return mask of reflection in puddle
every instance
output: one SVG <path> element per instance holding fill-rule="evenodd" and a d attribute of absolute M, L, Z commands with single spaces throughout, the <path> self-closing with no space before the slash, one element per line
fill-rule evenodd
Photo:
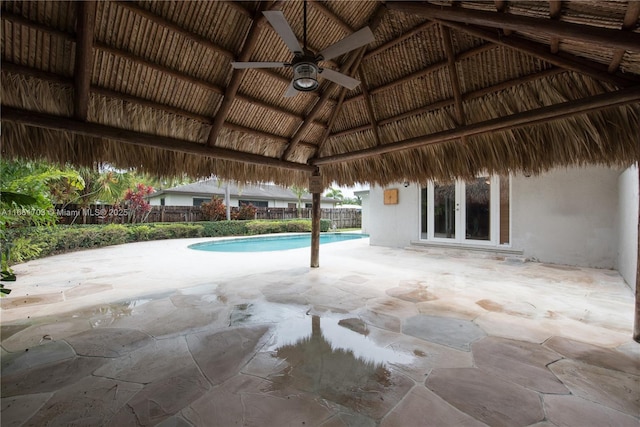
<path fill-rule="evenodd" d="M 269 376 L 273 389 L 293 388 L 318 394 L 324 398 L 358 411 L 371 414 L 376 413 L 380 405 L 385 405 L 383 395 L 394 387 L 396 378 L 389 367 L 394 364 L 411 364 L 415 359 L 415 355 L 398 351 L 378 345 L 364 333 L 352 330 L 353 322 L 345 322 L 349 315 L 326 313 L 321 316 L 308 314 L 304 308 L 265 303 L 260 305 L 245 304 L 236 306 L 231 315 L 231 325 L 251 323 L 274 323 L 272 338 L 266 348 L 273 356 L 286 362 L 287 367 L 279 372 Z"/>

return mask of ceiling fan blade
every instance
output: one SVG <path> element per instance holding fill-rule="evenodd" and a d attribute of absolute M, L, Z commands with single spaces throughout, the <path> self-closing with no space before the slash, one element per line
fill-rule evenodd
<path fill-rule="evenodd" d="M 320 72 L 320 76 L 321 76 L 335 83 L 347 88 L 351 90 L 356 88 L 360 83 L 360 81 L 351 77 L 334 70 L 328 69 L 324 69 Z"/>
<path fill-rule="evenodd" d="M 231 62 L 232 68 L 236 69 L 259 68 L 280 68 L 288 66 L 288 64 L 283 62 Z"/>
<path fill-rule="evenodd" d="M 375 37 L 369 27 L 366 27 L 350 35 L 319 52 L 317 56 L 321 56 L 323 60 L 329 60 L 339 56 L 350 51 L 366 45 L 374 41 Z"/>
<path fill-rule="evenodd" d="M 263 14 L 287 46 L 292 53 L 302 53 L 303 51 L 298 40 L 286 19 L 281 11 L 264 11 Z"/>
<path fill-rule="evenodd" d="M 298 92 L 294 87 L 293 84 L 293 80 L 288 87 L 284 95 L 285 98 L 288 98 L 296 96 Z"/>

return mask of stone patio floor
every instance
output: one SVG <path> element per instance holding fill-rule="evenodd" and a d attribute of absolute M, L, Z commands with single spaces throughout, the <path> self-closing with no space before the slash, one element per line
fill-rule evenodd
<path fill-rule="evenodd" d="M 129 244 L 50 257 L 14 267 L 18 279 L 9 298 L 2 298 L 2 337 L 1 423 L 3 427 L 22 425 L 305 426 L 632 426 L 640 425 L 640 344 L 631 341 L 634 294 L 615 271 L 518 262 L 491 255 L 441 249 L 417 251 L 369 246 L 368 238 L 320 246 L 320 269 L 309 269 L 309 249 L 242 254 L 195 251 L 186 246 L 209 239 L 190 239 Z"/>

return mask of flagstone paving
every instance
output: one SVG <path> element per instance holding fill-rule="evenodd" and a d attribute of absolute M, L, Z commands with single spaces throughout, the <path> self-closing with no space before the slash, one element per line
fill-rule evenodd
<path fill-rule="evenodd" d="M 39 425 L 178 426 L 399 426 L 637 426 L 640 422 L 640 344 L 631 341 L 634 294 L 614 271 L 507 261 L 491 256 L 450 250 L 422 252 L 368 246 L 364 239 L 321 246 L 321 268 L 308 269 L 309 249 L 253 254 L 206 253 L 186 248 L 199 239 L 139 243 L 57 256 L 15 266 L 18 277 L 10 297 L 2 299 L 1 349 L 2 353 L 1 426 Z"/>

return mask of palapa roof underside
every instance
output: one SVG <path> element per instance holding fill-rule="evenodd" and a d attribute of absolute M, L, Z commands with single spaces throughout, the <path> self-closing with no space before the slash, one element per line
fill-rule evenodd
<path fill-rule="evenodd" d="M 292 77 L 291 68 L 234 70 L 230 61 L 291 61 L 292 55 L 261 12 L 281 9 L 299 41 L 303 38 L 303 2 L 148 1 L 120 2 L 3 1 L 1 5 L 2 39 L 2 155 L 10 157 L 40 158 L 83 165 L 107 163 L 120 167 L 134 167 L 160 175 L 187 174 L 196 177 L 215 175 L 240 181 L 306 185 L 309 174 L 319 170 L 325 182 L 343 185 L 473 177 L 480 173 L 542 172 L 556 166 L 599 164 L 623 167 L 640 160 L 640 1 L 440 1 L 426 2 L 308 1 L 308 46 L 315 53 L 368 25 L 376 41 L 320 65 L 362 80 L 353 91 L 320 78 L 318 91 L 283 97 Z"/>

